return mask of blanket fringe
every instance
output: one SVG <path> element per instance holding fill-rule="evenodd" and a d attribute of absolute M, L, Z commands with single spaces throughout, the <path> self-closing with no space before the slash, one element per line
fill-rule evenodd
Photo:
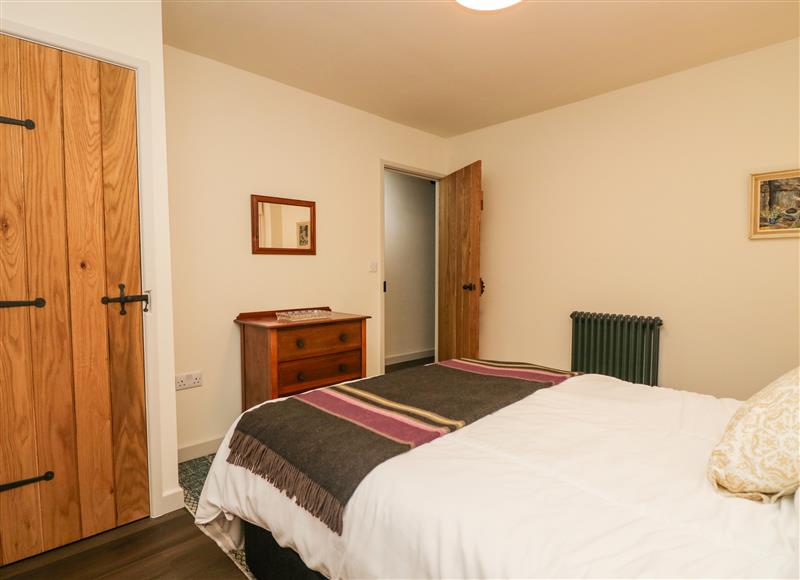
<path fill-rule="evenodd" d="M 316 517 L 337 534 L 342 535 L 344 506 L 332 495 L 284 458 L 253 437 L 239 431 L 234 431 L 229 444 L 230 452 L 226 461 L 230 464 L 243 467 L 262 477 L 307 511 Z"/>

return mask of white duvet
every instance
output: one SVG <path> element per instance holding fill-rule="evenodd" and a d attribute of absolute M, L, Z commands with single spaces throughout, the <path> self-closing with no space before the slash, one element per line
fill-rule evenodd
<path fill-rule="evenodd" d="M 793 495 L 771 505 L 722 495 L 714 490 L 705 475 L 708 456 L 740 402 L 676 390 L 642 386 L 599 375 L 583 375 L 538 392 L 460 430 L 383 463 L 365 478 L 345 507 L 343 536 L 338 536 L 263 479 L 226 462 L 229 430 L 214 461 L 195 517 L 224 548 L 241 547 L 239 517 L 270 530 L 280 545 L 296 550 L 308 566 L 334 578 L 663 577 L 798 577 L 798 512 Z"/>

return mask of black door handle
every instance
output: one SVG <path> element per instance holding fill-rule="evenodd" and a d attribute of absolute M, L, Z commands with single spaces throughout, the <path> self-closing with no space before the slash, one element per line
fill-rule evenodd
<path fill-rule="evenodd" d="M 296 340 L 296 346 L 299 348 L 304 348 L 305 344 L 305 341 L 301 338 Z"/>
<path fill-rule="evenodd" d="M 125 306 L 126 304 L 136 302 L 144 302 L 143 312 L 148 312 L 150 296 L 148 294 L 130 295 L 125 295 L 125 284 L 119 284 L 118 287 L 120 291 L 119 297 L 112 298 L 108 296 L 101 297 L 101 303 L 106 305 L 114 303 L 120 304 L 120 315 L 126 315 L 127 313 Z"/>
<path fill-rule="evenodd" d="M 482 277 L 480 279 L 480 294 L 481 296 L 485 293 L 486 285 Z"/>
<path fill-rule="evenodd" d="M 302 372 L 298 372 L 297 375 L 297 379 L 300 383 L 301 382 L 305 381 L 306 377 L 304 373 Z"/>
<path fill-rule="evenodd" d="M 469 291 L 473 291 L 477 288 L 476 287 L 474 283 L 467 283 L 469 284 L 465 284 L 461 287 L 465 290 Z"/>
<path fill-rule="evenodd" d="M 340 364 L 339 367 L 339 371 L 343 373 L 347 371 L 347 365 L 345 364 Z"/>

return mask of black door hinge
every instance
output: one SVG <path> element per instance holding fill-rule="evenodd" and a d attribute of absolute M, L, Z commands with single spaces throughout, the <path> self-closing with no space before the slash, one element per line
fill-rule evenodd
<path fill-rule="evenodd" d="M 0 492 L 4 492 L 24 486 L 42 481 L 48 481 L 54 478 L 54 471 L 48 471 L 41 475 L 4 484 L 0 484 Z"/>
<path fill-rule="evenodd" d="M 38 297 L 32 300 L 20 300 L 0 301 L 0 308 L 6 308 L 29 307 L 43 308 L 46 304 L 45 298 Z"/>
<path fill-rule="evenodd" d="M 22 120 L 3 116 L 0 116 L 0 124 L 6 124 L 20 126 L 24 127 L 29 130 L 33 130 L 35 127 L 34 121 L 30 119 L 26 119 Z"/>

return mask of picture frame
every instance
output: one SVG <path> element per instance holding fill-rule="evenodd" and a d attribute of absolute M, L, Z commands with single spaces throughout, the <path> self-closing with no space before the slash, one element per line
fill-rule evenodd
<path fill-rule="evenodd" d="M 751 174 L 750 195 L 751 208 L 749 239 L 785 238 L 800 238 L 800 169 Z"/>
<path fill-rule="evenodd" d="M 316 255 L 316 205 L 314 201 L 285 198 L 252 194 L 250 198 L 251 222 L 251 248 L 252 254 L 275 254 Z M 300 222 L 287 218 L 286 222 L 285 237 L 280 244 L 276 244 L 271 233 L 284 231 L 282 227 L 276 227 L 271 223 L 267 226 L 265 215 L 265 206 L 274 206 L 268 213 L 277 216 L 279 208 L 281 216 L 294 214 L 293 209 L 304 208 L 306 213 Z M 307 224 L 306 228 L 308 243 L 302 246 L 293 247 L 288 243 L 292 238 L 292 223 L 297 224 L 302 223 Z M 295 226 L 296 235 L 298 235 L 297 226 Z"/>
<path fill-rule="evenodd" d="M 306 248 L 310 247 L 310 221 L 303 221 L 301 222 L 296 222 L 296 226 L 297 248 Z"/>

